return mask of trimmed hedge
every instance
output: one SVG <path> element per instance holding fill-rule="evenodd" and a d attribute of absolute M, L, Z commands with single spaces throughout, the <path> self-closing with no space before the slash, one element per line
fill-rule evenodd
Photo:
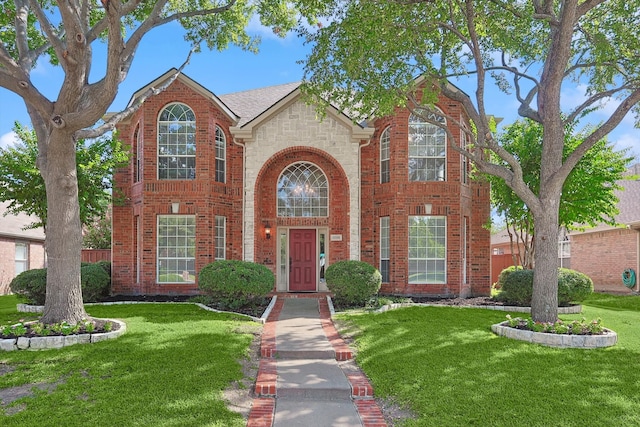
<path fill-rule="evenodd" d="M 84 303 L 93 302 L 98 302 L 109 295 L 111 283 L 110 270 L 110 262 L 100 262 L 98 263 L 81 263 L 81 283 L 83 299 Z M 44 305 L 46 297 L 46 287 L 47 269 L 33 269 L 22 272 L 14 278 L 10 284 L 11 291 L 29 304 L 38 305 Z"/>
<path fill-rule="evenodd" d="M 501 272 L 497 283 L 500 288 L 499 292 L 494 298 L 509 305 L 526 306 L 530 306 L 533 292 L 533 274 L 534 270 L 523 270 L 519 268 L 509 267 Z M 593 282 L 589 277 L 582 273 L 574 270 L 563 268 L 559 268 L 558 273 L 558 306 L 567 306 L 573 303 L 578 303 L 582 301 L 593 292 Z"/>
<path fill-rule="evenodd" d="M 343 260 L 330 265 L 325 272 L 325 278 L 328 289 L 332 292 L 334 302 L 339 306 L 365 306 L 372 296 L 378 293 L 381 286 L 382 278 L 380 272 L 374 267 L 366 262 L 353 260 Z"/>
<path fill-rule="evenodd" d="M 200 270 L 198 277 L 198 287 L 215 301 L 220 303 L 225 307 L 233 310 L 243 307 L 248 307 L 265 298 L 274 289 L 275 276 L 267 267 L 253 262 L 236 260 L 218 260 L 207 265 Z"/>

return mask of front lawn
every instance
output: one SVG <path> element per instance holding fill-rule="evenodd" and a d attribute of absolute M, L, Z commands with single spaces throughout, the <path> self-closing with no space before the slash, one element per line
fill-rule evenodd
<path fill-rule="evenodd" d="M 376 395 L 393 401 L 414 413 L 415 417 L 395 424 L 406 426 L 639 426 L 640 420 L 640 297 L 626 297 L 595 294 L 585 301 L 582 315 L 560 316 L 565 320 L 602 318 L 604 326 L 616 331 L 619 337 L 617 345 L 606 349 L 555 349 L 499 337 L 491 332 L 490 325 L 504 321 L 507 313 L 482 309 L 449 307 L 412 307 L 375 314 L 344 313 L 339 315 L 342 333 L 355 334 L 358 363 L 372 382 Z"/>
<path fill-rule="evenodd" d="M 16 401 L 8 406 L 0 405 L 0 426 L 160 426 L 245 426 L 246 422 L 241 414 L 230 411 L 223 398 L 223 390 L 243 378 L 241 359 L 248 357 L 249 346 L 260 325 L 235 315 L 209 312 L 191 304 L 136 304 L 130 305 L 87 306 L 90 316 L 125 320 L 127 333 L 117 339 L 88 345 L 76 345 L 57 350 L 0 352 L 0 390 L 26 384 L 57 384 L 51 391 L 36 391 L 35 396 Z M 25 314 L 15 312 L 15 297 L 0 297 L 0 317 L 3 323 L 20 320 Z"/>

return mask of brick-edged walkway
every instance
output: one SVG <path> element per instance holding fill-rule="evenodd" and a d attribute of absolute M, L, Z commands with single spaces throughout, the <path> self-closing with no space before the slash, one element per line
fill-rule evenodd
<path fill-rule="evenodd" d="M 351 350 L 338 333 L 331 319 L 331 315 L 325 294 L 279 294 L 263 328 L 261 343 L 261 358 L 254 391 L 257 397 L 254 399 L 247 423 L 247 427 L 272 427 L 274 419 L 277 392 L 276 343 L 276 323 L 281 313 L 285 298 L 315 298 L 319 300 L 320 319 L 323 331 L 334 349 L 337 361 L 347 361 L 353 359 L 353 354 Z M 364 427 L 387 427 L 381 410 L 373 398 L 373 389 L 365 375 L 358 370 L 357 372 L 347 372 L 346 376 L 351 386 L 351 395 L 360 418 Z"/>

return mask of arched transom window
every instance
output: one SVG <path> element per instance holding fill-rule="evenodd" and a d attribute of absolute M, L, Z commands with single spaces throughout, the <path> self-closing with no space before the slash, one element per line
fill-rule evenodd
<path fill-rule="evenodd" d="M 321 169 L 314 165 L 309 163 L 297 163 L 291 165 L 283 172 L 278 181 L 277 188 L 277 194 L 278 198 L 277 205 L 278 216 L 283 217 L 324 217 L 328 216 L 328 181 Z"/>
<path fill-rule="evenodd" d="M 444 181 L 446 176 L 446 133 L 444 129 L 429 122 L 417 115 L 411 114 L 409 121 L 409 181 Z M 437 113 L 424 111 L 430 121 L 438 122 L 442 124 L 446 124 L 445 118 Z"/>
<path fill-rule="evenodd" d="M 196 131 L 195 115 L 192 109 L 182 103 L 175 103 L 167 106 L 161 113 L 158 120 L 158 179 L 195 179 L 196 143 Z"/>

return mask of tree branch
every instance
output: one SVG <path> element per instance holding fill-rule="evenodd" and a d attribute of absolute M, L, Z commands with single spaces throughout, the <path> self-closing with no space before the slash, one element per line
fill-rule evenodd
<path fill-rule="evenodd" d="M 101 125 L 97 127 L 84 129 L 77 131 L 75 135 L 76 139 L 85 139 L 96 138 L 110 131 L 113 131 L 119 122 L 127 118 L 138 110 L 149 97 L 159 94 L 172 84 L 176 80 L 183 70 L 188 64 L 195 49 L 196 48 L 192 48 L 183 64 L 177 69 L 175 73 L 171 75 L 166 82 L 157 87 L 150 87 L 141 95 L 136 99 L 134 103 L 122 111 L 111 116 Z"/>

